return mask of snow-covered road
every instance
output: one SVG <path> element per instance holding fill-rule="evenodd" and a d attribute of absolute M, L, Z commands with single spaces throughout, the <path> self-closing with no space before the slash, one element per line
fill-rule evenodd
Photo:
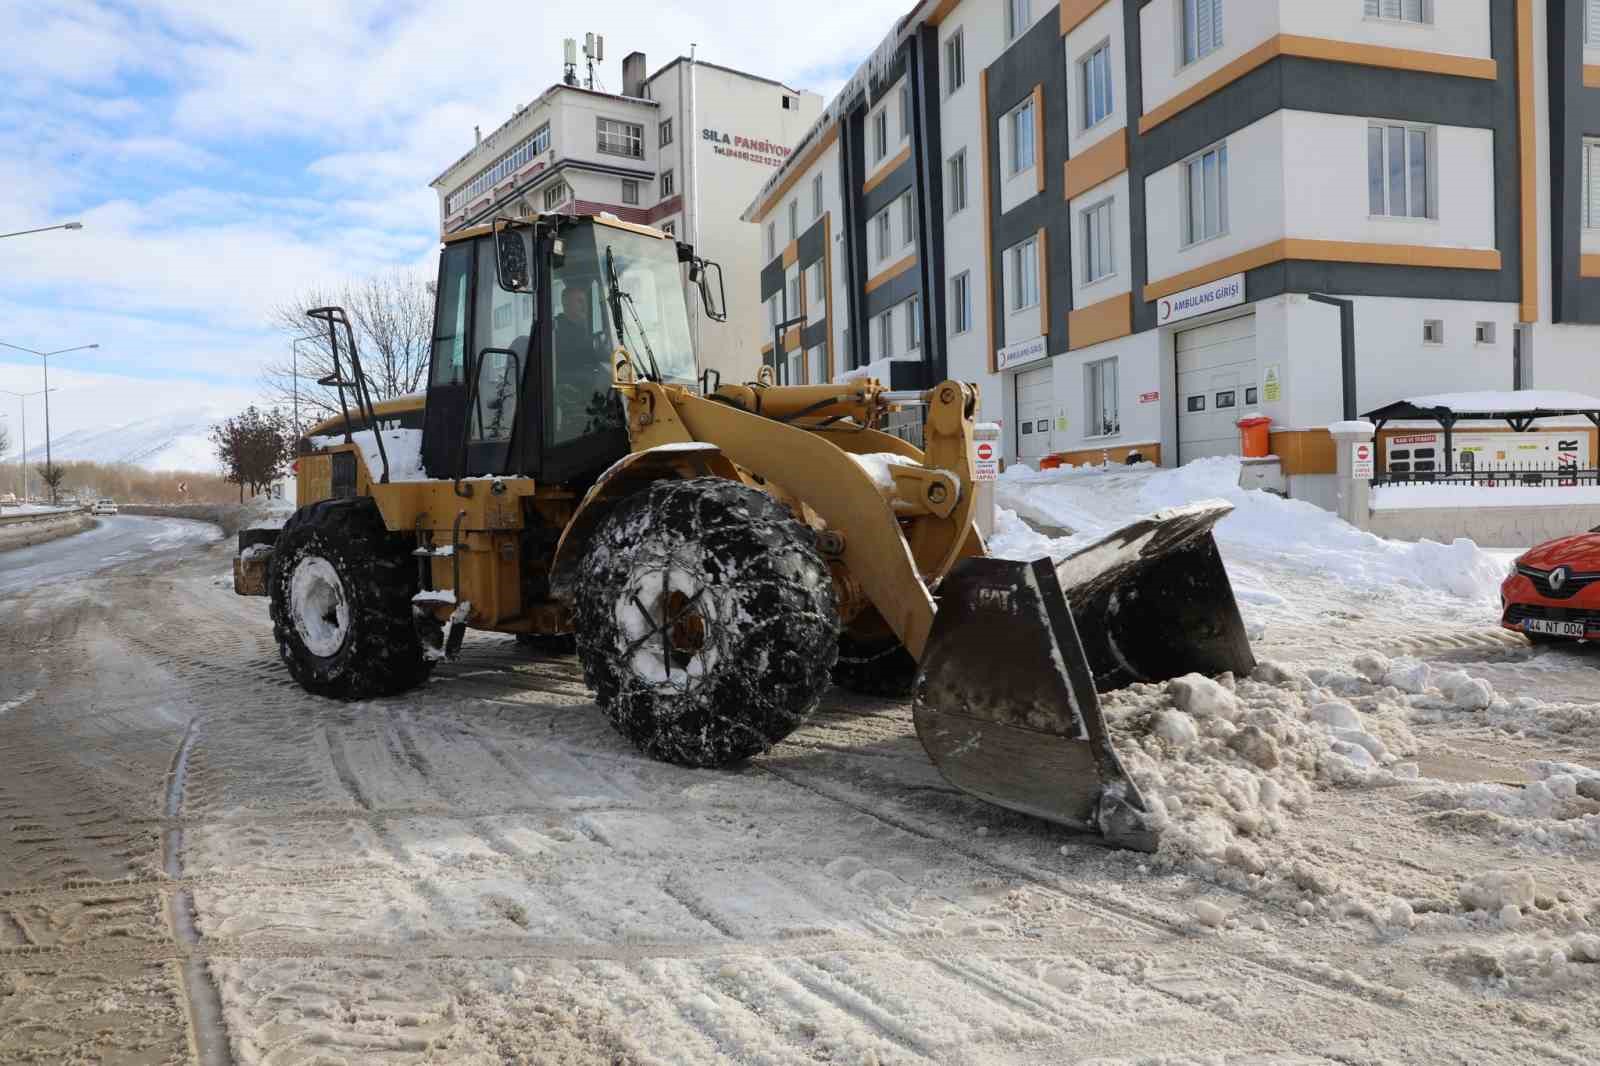
<path fill-rule="evenodd" d="M 1237 723 L 1297 720 L 1336 696 L 1423 775 L 1346 773 L 1316 730 L 1286 729 L 1271 780 L 1230 764 L 1216 788 L 1224 725 L 1201 717 L 1202 739 L 1183 752 L 1141 733 L 1130 756 L 1208 816 L 1173 809 L 1182 844 L 1158 856 L 1114 852 L 952 792 L 924 757 L 903 704 L 831 694 L 814 723 L 741 771 L 688 771 L 640 759 L 593 707 L 573 659 L 531 657 L 503 638 L 469 637 L 464 655 L 413 697 L 348 705 L 307 697 L 278 664 L 263 601 L 237 598 L 220 582 L 229 554 L 221 544 L 15 595 L 0 619 L 0 1057 L 1 1061 L 190 1061 L 191 1032 L 207 1063 L 725 1062 L 1222 1064 L 1580 1062 L 1599 1055 L 1600 801 L 1561 784 L 1517 787 L 1537 759 L 1600 767 L 1600 718 L 1582 696 L 1598 657 L 1585 649 L 1547 652 L 1486 628 L 1483 612 L 1437 593 L 1388 600 L 1266 560 L 1249 563 L 1267 597 L 1245 598 L 1263 656 L 1282 663 L 1223 698 Z M 1154 688 L 1107 701 L 1128 737 L 1175 700 Z M 1473 712 L 1440 694 L 1453 670 L 1487 682 L 1495 701 Z"/>
<path fill-rule="evenodd" d="M 98 526 L 80 533 L 30 547 L 0 552 L 0 599 L 25 592 L 47 583 L 63 581 L 221 539 L 221 532 L 211 524 L 179 519 L 118 515 L 98 518 Z"/>

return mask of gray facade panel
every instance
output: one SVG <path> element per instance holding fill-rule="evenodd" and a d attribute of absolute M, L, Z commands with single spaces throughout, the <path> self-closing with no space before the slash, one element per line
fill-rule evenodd
<path fill-rule="evenodd" d="M 1064 187 L 1070 119 L 1067 78 L 1058 19 L 1049 17 L 1040 20 L 988 67 L 988 136 L 991 158 L 984 160 L 989 175 L 991 223 L 990 300 L 994 311 L 995 347 L 1005 347 L 1004 251 L 1042 229 L 1047 233 L 1046 266 L 1050 318 L 1047 342 L 1052 351 L 1066 349 L 1067 317 L 1071 307 L 1071 236 Z M 1000 212 L 999 191 L 1002 185 L 1000 119 L 1030 94 L 1036 85 L 1042 86 L 1044 142 L 1035 146 L 1037 166 L 1043 166 L 1044 191 L 1005 213 Z"/>
<path fill-rule="evenodd" d="M 908 270 L 864 296 L 865 315 L 869 320 L 886 310 L 897 305 L 920 291 L 920 278 L 917 270 Z"/>

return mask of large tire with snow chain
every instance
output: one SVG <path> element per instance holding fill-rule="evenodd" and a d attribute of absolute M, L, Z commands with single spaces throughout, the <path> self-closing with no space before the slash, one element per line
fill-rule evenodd
<path fill-rule="evenodd" d="M 863 640 L 846 635 L 841 636 L 838 658 L 833 670 L 833 681 L 841 687 L 858 694 L 894 698 L 911 696 L 920 667 L 902 643 L 893 636 L 877 640 Z"/>
<path fill-rule="evenodd" d="M 826 688 L 837 652 L 839 625 L 830 572 L 815 547 L 813 534 L 768 494 L 727 479 L 660 480 L 620 503 L 595 534 L 582 559 L 575 600 L 578 648 L 586 679 L 615 728 L 651 757 L 689 767 L 721 767 L 767 750 L 807 720 Z"/>
<path fill-rule="evenodd" d="M 407 537 L 389 533 L 374 502 L 368 499 L 322 501 L 295 512 L 278 538 L 269 569 L 268 582 L 274 631 L 279 651 L 292 676 L 309 692 L 338 699 L 363 699 L 400 693 L 421 684 L 433 669 L 413 624 L 411 600 L 418 590 L 417 567 L 409 555 Z"/>

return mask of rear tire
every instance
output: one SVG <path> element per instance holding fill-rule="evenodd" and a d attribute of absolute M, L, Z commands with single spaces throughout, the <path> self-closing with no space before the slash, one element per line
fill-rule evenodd
<path fill-rule="evenodd" d="M 398 694 L 421 684 L 433 669 L 413 624 L 411 599 L 417 591 L 417 572 L 404 539 L 390 533 L 371 499 L 324 501 L 301 509 L 291 518 L 277 540 L 268 575 L 271 615 L 280 655 L 294 678 L 309 692 L 337 699 L 362 699 Z"/>
<path fill-rule="evenodd" d="M 623 501 L 595 534 L 580 565 L 576 603 L 578 652 L 586 679 L 614 727 L 643 752 L 656 759 L 692 767 L 720 767 L 767 750 L 807 720 L 827 686 L 838 647 L 838 618 L 830 572 L 816 549 L 812 532 L 768 494 L 727 479 L 704 478 L 656 483 Z"/>

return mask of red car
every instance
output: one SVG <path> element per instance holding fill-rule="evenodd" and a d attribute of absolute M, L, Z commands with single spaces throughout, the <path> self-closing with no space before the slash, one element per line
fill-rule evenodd
<path fill-rule="evenodd" d="M 1600 529 L 1539 544 L 1517 558 L 1501 587 L 1502 627 L 1522 632 L 1536 643 L 1560 639 L 1600 640 Z"/>

